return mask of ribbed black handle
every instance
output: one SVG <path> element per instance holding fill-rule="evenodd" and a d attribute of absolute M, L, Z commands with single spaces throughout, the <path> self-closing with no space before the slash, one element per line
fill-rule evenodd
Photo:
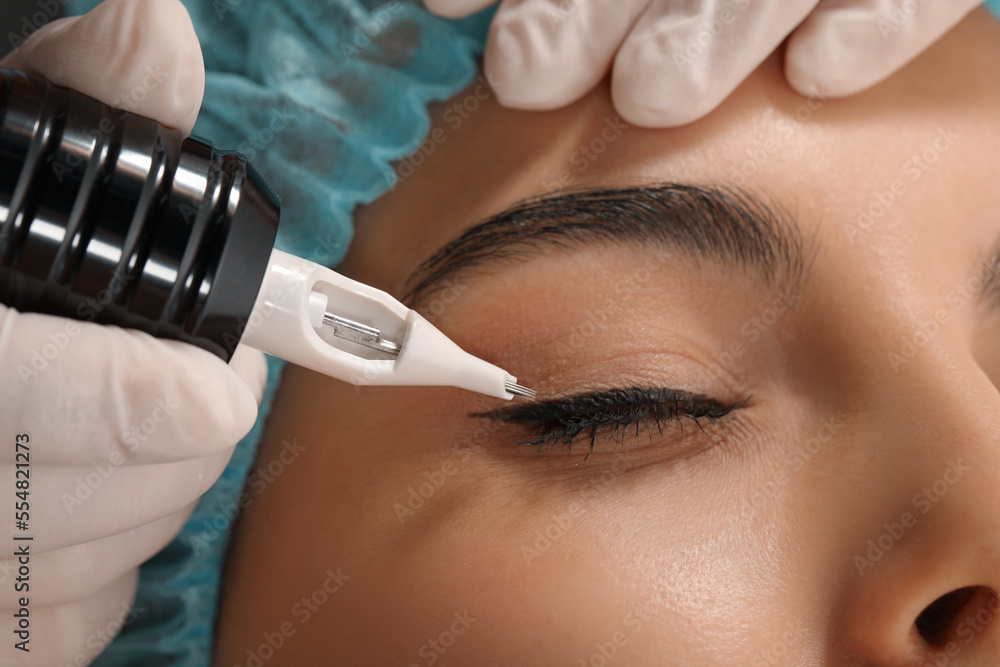
<path fill-rule="evenodd" d="M 203 347 L 228 361 L 240 339 L 262 281 L 277 230 L 280 201 L 261 176 L 240 154 L 215 150 L 211 144 L 163 127 L 151 119 L 111 108 L 94 99 L 18 71 L 0 68 L 0 302 L 17 309 L 140 329 L 158 337 L 176 339 Z"/>

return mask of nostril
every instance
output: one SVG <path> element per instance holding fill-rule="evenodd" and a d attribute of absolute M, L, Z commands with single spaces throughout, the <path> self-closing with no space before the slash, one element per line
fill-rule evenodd
<path fill-rule="evenodd" d="M 925 608 L 916 619 L 915 624 L 919 633 L 927 643 L 933 646 L 939 646 L 946 643 L 953 620 L 976 594 L 978 587 L 971 586 L 958 589 L 941 596 Z"/>

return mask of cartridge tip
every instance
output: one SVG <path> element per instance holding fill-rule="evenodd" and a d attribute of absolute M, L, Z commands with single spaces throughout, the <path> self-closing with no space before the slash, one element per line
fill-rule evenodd
<path fill-rule="evenodd" d="M 535 400 L 536 396 L 535 390 L 522 386 L 511 380 L 505 380 L 505 390 L 509 393 L 528 400 Z"/>

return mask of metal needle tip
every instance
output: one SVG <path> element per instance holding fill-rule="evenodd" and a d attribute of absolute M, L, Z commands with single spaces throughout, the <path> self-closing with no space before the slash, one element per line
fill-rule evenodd
<path fill-rule="evenodd" d="M 505 381 L 505 389 L 507 392 L 528 400 L 535 400 L 536 396 L 536 391 L 518 384 L 509 380 Z"/>
<path fill-rule="evenodd" d="M 377 328 L 330 313 L 323 313 L 323 323 L 331 327 L 334 336 L 366 347 L 393 355 L 398 356 L 402 347 L 399 344 L 381 337 L 381 331 Z"/>

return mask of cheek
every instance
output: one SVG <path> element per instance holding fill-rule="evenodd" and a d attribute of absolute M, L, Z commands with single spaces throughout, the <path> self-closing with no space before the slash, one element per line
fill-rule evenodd
<path fill-rule="evenodd" d="M 241 577 L 253 590 L 248 604 L 266 598 L 273 617 L 259 623 L 261 633 L 277 627 L 299 603 L 328 569 L 342 569 L 351 579 L 315 613 L 322 621 L 296 624 L 296 648 L 339 649 L 347 665 L 380 661 L 407 664 L 480 664 L 486 655 L 497 664 L 601 665 L 611 651 L 622 663 L 657 664 L 665 654 L 713 664 L 726 664 L 780 633 L 792 599 L 812 599 L 794 586 L 795 569 L 781 556 L 824 548 L 821 538 L 793 546 L 787 537 L 808 511 L 799 501 L 742 517 L 739 503 L 760 480 L 748 457 L 694 459 L 673 465 L 630 466 L 627 455 L 573 465 L 558 457 L 509 456 L 495 432 L 479 438 L 455 426 L 454 413 L 474 410 L 475 395 L 448 389 L 352 388 L 297 371 L 283 392 L 297 409 L 278 413 L 260 460 L 274 458 L 283 438 L 295 437 L 307 450 L 254 504 L 253 521 L 243 527 L 241 548 L 257 563 Z M 304 418 L 311 414 L 325 414 L 322 420 Z M 322 653 L 302 656 L 301 664 Z"/>
<path fill-rule="evenodd" d="M 370 650 L 381 635 L 370 633 L 374 624 L 393 628 L 398 660 L 418 661 L 419 649 L 440 636 L 450 645 L 453 620 L 465 614 L 476 620 L 448 647 L 448 660 L 471 665 L 488 655 L 502 663 L 593 664 L 592 656 L 614 651 L 617 658 L 647 665 L 666 653 L 707 660 L 756 642 L 746 627 L 767 628 L 769 612 L 777 619 L 791 569 L 774 555 L 791 551 L 764 512 L 743 521 L 736 513 L 741 493 L 732 486 L 733 471 L 710 465 L 630 467 L 626 456 L 580 470 L 566 470 L 561 462 L 540 457 L 499 457 L 492 452 L 496 442 L 402 464 L 406 471 L 369 482 L 365 513 L 352 515 L 353 528 L 340 527 L 340 537 L 363 534 L 377 522 L 379 548 L 365 555 L 353 597 L 340 600 L 357 626 L 353 639 Z M 420 442 L 431 433 L 422 432 L 407 445 L 430 452 L 448 438 L 438 431 L 433 442 Z M 372 606 L 372 600 L 392 600 L 392 606 Z M 413 403 L 430 409 L 433 404 L 414 397 Z M 389 511 L 394 521 L 378 520 Z"/>

